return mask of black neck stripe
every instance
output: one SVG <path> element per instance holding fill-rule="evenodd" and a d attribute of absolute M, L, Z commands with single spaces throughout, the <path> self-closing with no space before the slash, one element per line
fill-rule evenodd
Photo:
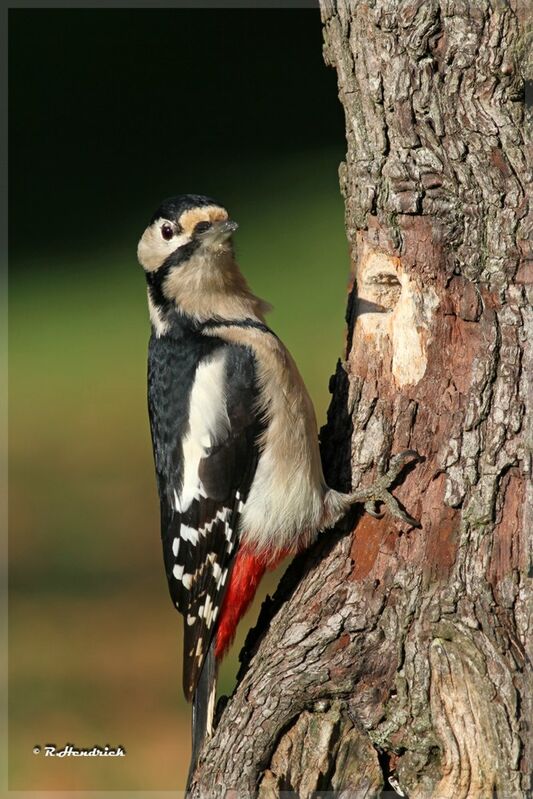
<path fill-rule="evenodd" d="M 230 327 L 253 328 L 272 335 L 277 338 L 279 337 L 265 324 L 251 318 L 245 318 L 247 319 L 227 320 L 220 320 L 212 319 L 199 325 L 200 330 L 222 327 Z"/>
<path fill-rule="evenodd" d="M 146 279 L 150 292 L 153 303 L 164 311 L 168 310 L 172 306 L 172 301 L 167 298 L 163 291 L 163 285 L 171 269 L 180 265 L 189 259 L 194 253 L 199 246 L 199 242 L 194 239 L 175 249 L 165 260 L 157 270 L 146 273 Z"/>

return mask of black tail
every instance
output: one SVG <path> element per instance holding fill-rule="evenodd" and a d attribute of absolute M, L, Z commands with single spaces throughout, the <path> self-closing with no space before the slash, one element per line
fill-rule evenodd
<path fill-rule="evenodd" d="M 187 782 L 186 793 L 190 791 L 190 786 L 200 752 L 207 734 L 211 734 L 214 714 L 216 694 L 216 668 L 215 647 L 216 637 L 213 636 L 194 695 L 192 710 L 192 753 Z"/>

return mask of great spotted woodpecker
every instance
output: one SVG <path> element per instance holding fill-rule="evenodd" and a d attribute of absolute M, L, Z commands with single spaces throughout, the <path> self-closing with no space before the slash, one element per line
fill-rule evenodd
<path fill-rule="evenodd" d="M 148 397 L 150 422 L 160 502 L 164 559 L 171 597 L 184 619 L 183 687 L 186 698 L 193 701 L 193 766 L 206 733 L 211 734 L 215 698 L 216 664 L 232 641 L 239 620 L 250 603 L 265 570 L 314 541 L 320 531 L 330 528 L 358 501 L 373 513 L 377 502 L 385 503 L 392 513 L 412 525 L 418 524 L 402 510 L 388 489 L 407 461 L 418 458 L 411 450 L 392 458 L 389 471 L 369 487 L 346 495 L 328 487 L 323 476 L 314 408 L 302 379 L 289 352 L 264 321 L 269 306 L 253 294 L 235 262 L 232 235 L 237 227 L 220 204 L 205 196 L 185 195 L 165 200 L 153 216 L 138 245 L 138 258 L 146 273 L 151 332 L 148 362 Z"/>

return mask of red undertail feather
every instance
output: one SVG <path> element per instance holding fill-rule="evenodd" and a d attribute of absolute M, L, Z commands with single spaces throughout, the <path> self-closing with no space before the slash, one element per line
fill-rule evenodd
<path fill-rule="evenodd" d="M 230 582 L 221 609 L 216 637 L 215 655 L 218 661 L 222 657 L 233 641 L 238 623 L 248 608 L 253 599 L 261 579 L 266 569 L 274 569 L 288 553 L 284 551 L 276 552 L 276 554 L 266 553 L 257 556 L 244 546 L 240 546 L 231 573 Z"/>

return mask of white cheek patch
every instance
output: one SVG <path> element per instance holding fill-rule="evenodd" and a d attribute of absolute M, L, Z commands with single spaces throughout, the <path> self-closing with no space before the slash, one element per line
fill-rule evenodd
<path fill-rule="evenodd" d="M 166 259 L 178 248 L 190 242 L 190 237 L 187 233 L 182 233 L 169 240 L 164 239 L 161 233 L 161 228 L 165 221 L 169 220 L 159 219 L 145 230 L 139 242 L 137 250 L 137 255 L 139 262 L 146 271 L 150 272 L 158 270 Z"/>

